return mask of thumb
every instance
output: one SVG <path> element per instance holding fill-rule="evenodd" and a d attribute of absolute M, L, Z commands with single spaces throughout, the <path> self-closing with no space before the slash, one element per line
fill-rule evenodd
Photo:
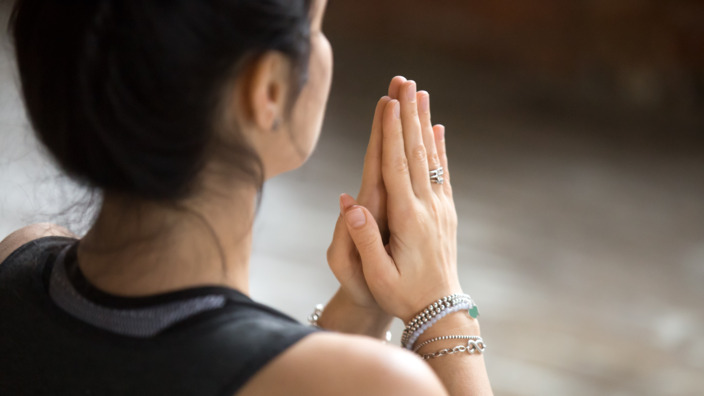
<path fill-rule="evenodd" d="M 373 279 L 378 277 L 382 277 L 386 279 L 396 278 L 398 274 L 395 264 L 385 248 L 382 241 L 382 237 L 377 224 L 374 218 L 367 208 L 359 205 L 351 205 L 345 209 L 343 215 L 349 233 L 360 255 L 365 273 L 365 277 L 371 275 Z"/>
<path fill-rule="evenodd" d="M 353 198 L 346 194 L 340 195 L 340 215 L 335 225 L 332 241 L 327 252 L 329 263 L 335 262 L 336 258 L 343 261 L 355 251 L 355 247 L 351 238 L 347 230 L 343 214 L 346 208 L 355 203 Z"/>

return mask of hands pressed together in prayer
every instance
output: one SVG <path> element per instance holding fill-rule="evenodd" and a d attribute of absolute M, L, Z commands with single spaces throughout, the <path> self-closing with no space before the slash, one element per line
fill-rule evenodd
<path fill-rule="evenodd" d="M 356 200 L 347 194 L 340 196 L 340 214 L 328 252 L 328 264 L 342 286 L 326 307 L 318 322 L 321 327 L 348 333 L 363 334 L 381 338 L 394 316 L 406 322 L 431 302 L 448 295 L 462 292 L 457 273 L 457 217 L 453 200 L 444 136 L 445 127 L 431 124 L 429 93 L 417 90 L 416 83 L 397 76 L 392 79 L 387 96 L 382 97 L 377 104 L 365 161 L 361 188 Z M 431 171 L 441 168 L 445 171 L 441 177 L 431 180 Z"/>

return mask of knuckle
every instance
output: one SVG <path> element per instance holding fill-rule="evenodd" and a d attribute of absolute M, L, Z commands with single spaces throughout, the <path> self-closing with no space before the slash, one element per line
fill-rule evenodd
<path fill-rule="evenodd" d="M 393 170 L 399 174 L 402 175 L 408 174 L 409 170 L 408 161 L 406 157 L 405 156 L 401 156 L 393 162 Z"/>
<path fill-rule="evenodd" d="M 399 214 L 401 219 L 408 219 L 415 215 L 415 208 L 411 205 L 404 205 L 403 207 L 399 208 L 398 214 Z"/>
<path fill-rule="evenodd" d="M 413 227 L 415 228 L 424 226 L 426 222 L 426 215 L 422 209 L 414 206 L 408 206 L 401 211 L 401 218 L 404 223 L 405 227 Z"/>
<path fill-rule="evenodd" d="M 438 156 L 437 152 L 433 152 L 430 156 L 430 161 L 433 165 L 435 167 L 439 166 L 440 162 L 439 156 Z"/>
<path fill-rule="evenodd" d="M 430 210 L 433 215 L 437 217 L 438 217 L 441 212 L 442 208 L 442 202 L 439 201 L 439 199 L 433 199 L 430 204 Z"/>
<path fill-rule="evenodd" d="M 408 115 L 412 116 L 413 117 L 418 117 L 418 111 L 416 103 L 411 103 L 410 107 L 409 105 L 408 108 Z"/>
<path fill-rule="evenodd" d="M 427 153 L 424 145 L 421 144 L 416 146 L 412 149 L 412 157 L 417 161 L 425 161 L 427 158 Z"/>
<path fill-rule="evenodd" d="M 448 195 L 452 195 L 453 191 L 452 185 L 451 184 L 448 177 L 448 179 L 445 180 L 444 185 L 445 190 Z"/>
<path fill-rule="evenodd" d="M 369 232 L 365 233 L 363 233 L 358 237 L 357 244 L 358 249 L 366 251 L 371 249 L 374 245 L 376 241 L 375 235 Z"/>

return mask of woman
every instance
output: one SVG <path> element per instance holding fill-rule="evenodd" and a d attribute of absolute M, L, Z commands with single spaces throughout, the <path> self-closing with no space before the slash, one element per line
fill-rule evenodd
<path fill-rule="evenodd" d="M 415 83 L 396 76 L 377 105 L 358 202 L 346 194 L 340 197 L 341 212 L 327 259 L 342 286 L 318 317 L 317 325 L 326 331 L 303 325 L 247 297 L 253 220 L 263 181 L 302 165 L 312 151 L 319 135 L 331 81 L 332 59 L 330 46 L 321 29 L 326 0 L 82 1 L 18 0 L 10 24 L 27 113 L 40 139 L 67 174 L 103 192 L 103 205 L 88 234 L 79 239 L 58 226 L 43 224 L 25 227 L 8 236 L 0 246 L 0 362 L 0 387 L 4 394 L 432 395 L 490 394 L 477 318 L 450 308 L 476 308 L 459 286 L 456 268 L 456 217 L 448 175 L 443 126 L 431 126 L 428 93 L 417 92 Z M 378 341 L 395 315 L 408 323 L 435 300 L 452 295 L 440 303 L 432 327 L 410 324 L 405 344 L 427 358 L 427 365 L 414 353 Z M 448 353 L 459 341 L 441 337 L 458 334 L 465 345 Z"/>

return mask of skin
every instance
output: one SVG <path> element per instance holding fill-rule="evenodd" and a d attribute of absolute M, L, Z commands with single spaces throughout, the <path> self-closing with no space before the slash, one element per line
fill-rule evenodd
<path fill-rule="evenodd" d="M 456 216 L 449 177 L 443 126 L 431 124 L 428 92 L 417 92 L 416 83 L 397 76 L 390 82 L 388 94 L 377 102 L 364 168 L 362 185 L 356 200 L 345 193 L 340 198 L 340 214 L 328 253 L 329 265 L 342 286 L 329 302 L 318 324 L 336 332 L 315 333 L 289 348 L 259 372 L 237 394 L 241 395 L 360 395 L 492 395 L 482 355 L 457 354 L 424 362 L 415 354 L 378 341 L 394 316 L 407 321 L 436 298 L 462 291 L 457 275 Z M 206 285 L 222 285 L 249 293 L 249 262 L 256 195 L 256 188 L 222 178 L 223 163 L 208 162 L 199 182 L 203 190 L 175 207 L 107 193 L 99 217 L 79 245 L 78 263 L 87 280 L 100 289 L 120 296 L 141 296 Z M 332 50 L 321 29 L 326 0 L 319 0 L 313 5 L 310 70 L 310 78 L 293 107 L 290 117 L 286 117 L 290 62 L 278 52 L 264 54 L 245 77 L 247 83 L 235 83 L 228 98 L 226 121 L 237 127 L 262 158 L 266 179 L 301 166 L 315 147 L 320 131 L 332 75 Z M 23 243 L 46 235 L 70 235 L 69 231 L 47 224 L 24 227 L 0 243 L 0 262 Z M 418 342 L 438 335 L 457 334 L 479 335 L 479 324 L 466 315 L 453 314 L 434 325 Z M 443 185 L 429 183 L 428 170 L 444 166 L 446 181 Z M 458 343 L 436 342 L 419 352 L 429 353 Z"/>

